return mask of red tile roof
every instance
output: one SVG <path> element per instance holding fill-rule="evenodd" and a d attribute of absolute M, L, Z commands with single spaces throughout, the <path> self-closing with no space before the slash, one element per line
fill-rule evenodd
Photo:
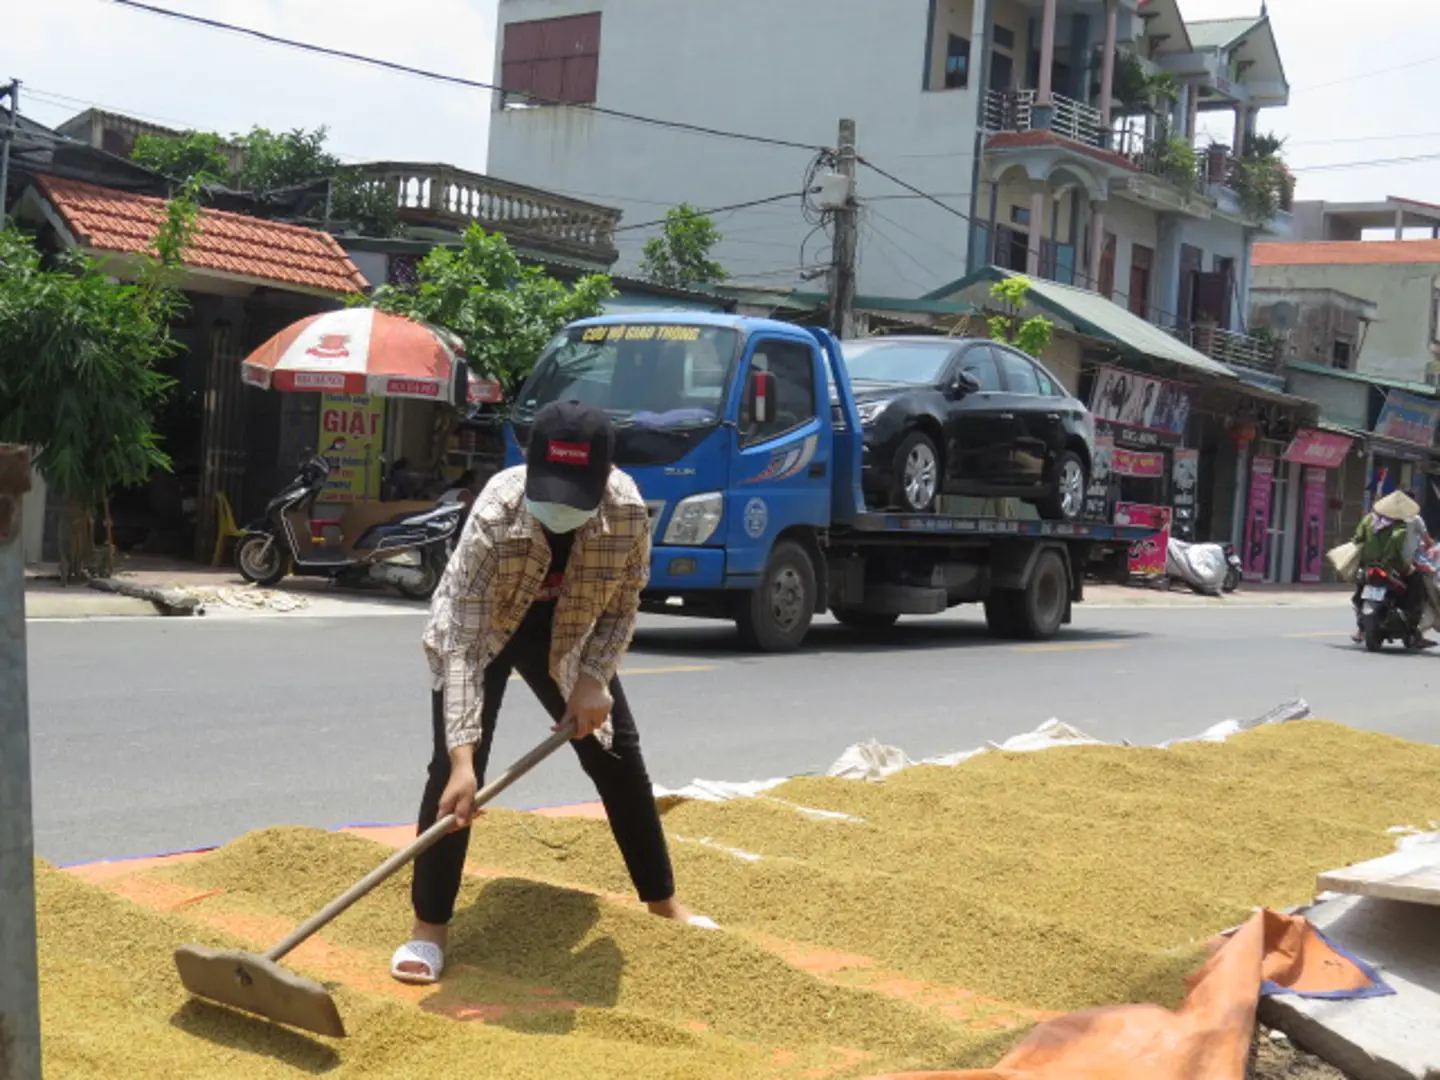
<path fill-rule="evenodd" d="M 325 232 L 298 226 L 272 222 L 235 213 L 207 209 L 201 211 L 198 232 L 184 253 L 185 266 L 201 271 L 213 271 L 240 278 L 342 294 L 359 291 L 369 284 L 336 240 Z M 164 214 L 165 200 L 73 180 L 44 176 L 37 178 L 37 188 L 54 207 L 78 243 L 93 250 L 131 254 L 149 254 Z"/>
<path fill-rule="evenodd" d="M 1052 147 L 1073 151 L 1117 167 L 1133 172 L 1139 171 L 1135 164 L 1120 154 L 1064 138 L 1048 130 L 1031 130 L 1024 132 L 1005 132 L 992 135 L 987 139 L 987 148 L 993 150 Z"/>
<path fill-rule="evenodd" d="M 1260 243 L 1253 246 L 1252 262 L 1254 266 L 1414 264 L 1440 264 L 1440 239 L 1387 241 L 1336 241 L 1285 243 Z"/>

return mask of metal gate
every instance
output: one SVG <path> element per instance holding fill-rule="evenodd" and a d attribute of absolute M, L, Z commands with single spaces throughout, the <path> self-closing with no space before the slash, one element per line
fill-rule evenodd
<path fill-rule="evenodd" d="M 242 359 L 239 328 L 229 321 L 217 320 L 210 325 L 209 351 L 203 400 L 202 455 L 195 559 L 208 564 L 214 551 L 218 528 L 218 495 L 224 494 L 234 512 L 240 513 L 246 461 L 244 438 L 244 398 L 240 367 Z"/>

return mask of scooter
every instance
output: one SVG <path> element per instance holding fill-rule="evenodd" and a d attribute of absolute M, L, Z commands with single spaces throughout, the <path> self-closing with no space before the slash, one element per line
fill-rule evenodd
<path fill-rule="evenodd" d="M 1243 565 L 1234 544 L 1227 543 L 1222 546 L 1227 568 L 1226 574 L 1222 586 L 1222 592 L 1229 593 L 1236 591 L 1243 578 Z"/>
<path fill-rule="evenodd" d="M 1405 609 L 1405 598 L 1408 587 L 1399 577 L 1377 565 L 1364 570 L 1361 586 L 1360 628 L 1366 649 L 1371 652 L 1379 652 L 1387 642 L 1399 640 L 1409 651 L 1420 648 L 1421 636 L 1412 626 Z"/>
<path fill-rule="evenodd" d="M 1172 535 L 1168 542 L 1166 557 L 1166 589 L 1177 580 L 1201 595 L 1216 596 L 1234 589 L 1231 579 L 1239 560 L 1228 552 L 1225 546 L 1213 543 L 1188 543 Z"/>
<path fill-rule="evenodd" d="M 316 454 L 303 463 L 296 478 L 268 502 L 263 518 L 247 527 L 235 549 L 236 568 L 247 581 L 263 586 L 275 585 L 292 569 L 297 576 L 327 577 L 342 584 L 382 584 L 392 587 L 407 599 L 428 600 L 439 583 L 467 510 L 463 504 L 447 504 L 417 513 L 405 513 L 368 528 L 353 545 L 353 554 L 317 546 L 311 534 L 311 515 L 331 470 L 327 461 Z"/>

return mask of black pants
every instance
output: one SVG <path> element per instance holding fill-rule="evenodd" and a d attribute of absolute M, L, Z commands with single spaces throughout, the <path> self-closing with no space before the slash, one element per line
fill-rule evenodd
<path fill-rule="evenodd" d="M 673 872 L 652 788 L 641 753 L 638 732 L 618 677 L 609 684 L 614 703 L 611 720 L 614 736 L 609 752 L 592 736 L 572 742 L 583 768 L 593 781 L 603 803 L 617 844 L 642 902 L 661 902 L 674 896 Z M 482 787 L 500 705 L 512 672 L 517 670 L 556 722 L 564 715 L 565 699 L 548 672 L 548 643 L 513 641 L 485 670 L 481 741 L 475 750 L 475 769 Z M 412 902 L 417 919 L 432 924 L 450 923 L 463 874 L 470 833 L 468 828 L 449 834 L 416 859 L 412 887 Z M 433 754 L 419 816 L 418 833 L 428 828 L 438 819 L 438 805 L 450 775 L 442 692 L 432 692 Z"/>

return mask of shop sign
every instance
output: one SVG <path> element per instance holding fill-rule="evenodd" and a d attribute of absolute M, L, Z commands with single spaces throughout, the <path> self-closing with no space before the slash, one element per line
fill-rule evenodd
<path fill-rule="evenodd" d="M 384 400 L 368 395 L 353 396 L 326 394 L 321 397 L 319 448 L 322 455 L 330 465 L 331 471 L 320 498 L 322 502 L 345 503 L 377 498 L 381 470 L 379 458 L 383 445 L 384 419 Z"/>
<path fill-rule="evenodd" d="M 1269 526 L 1274 489 L 1275 458 L 1257 457 L 1251 463 L 1250 486 L 1242 561 L 1244 578 L 1249 581 L 1263 581 L 1268 567 L 1270 540 Z"/>
<path fill-rule="evenodd" d="M 1185 432 L 1190 409 L 1189 392 L 1182 385 L 1141 375 L 1118 367 L 1101 367 L 1097 373 L 1089 407 L 1096 420 L 1156 433 L 1161 441 L 1179 439 Z"/>
<path fill-rule="evenodd" d="M 1337 468 L 1342 465 L 1353 444 L 1353 439 L 1341 435 L 1302 428 L 1291 442 L 1284 455 L 1284 461 L 1322 468 Z"/>
<path fill-rule="evenodd" d="M 1159 451 L 1141 452 L 1117 448 L 1113 452 L 1111 469 L 1115 475 L 1138 478 L 1157 478 L 1164 475 L 1165 457 L 1164 453 Z"/>
<path fill-rule="evenodd" d="M 1156 576 L 1165 573 L 1170 530 L 1171 512 L 1168 507 L 1122 502 L 1116 505 L 1115 524 L 1122 526 L 1135 526 L 1157 530 L 1152 536 L 1131 544 L 1129 554 L 1129 573 L 1138 576 Z"/>
<path fill-rule="evenodd" d="M 1112 467 L 1115 450 L 1114 439 L 1108 436 L 1097 435 L 1094 444 L 1094 457 L 1086 493 L 1084 517 L 1090 521 L 1104 521 L 1109 519 L 1109 513 L 1112 479 Z"/>
<path fill-rule="evenodd" d="M 1321 581 L 1323 558 L 1324 520 L 1327 502 L 1326 495 L 1327 472 L 1325 468 L 1310 467 L 1304 471 L 1304 518 L 1299 580 L 1303 583 L 1317 583 Z"/>
<path fill-rule="evenodd" d="M 1172 503 L 1174 514 L 1175 531 L 1184 537 L 1191 537 L 1195 518 L 1198 484 L 1199 451 L 1195 449 L 1183 449 L 1177 448 L 1172 455 Z"/>
<path fill-rule="evenodd" d="M 1429 448 L 1432 444 L 1437 423 L 1440 418 L 1440 403 L 1401 392 L 1392 390 L 1388 394 L 1374 428 L 1374 434 L 1384 438 Z"/>

